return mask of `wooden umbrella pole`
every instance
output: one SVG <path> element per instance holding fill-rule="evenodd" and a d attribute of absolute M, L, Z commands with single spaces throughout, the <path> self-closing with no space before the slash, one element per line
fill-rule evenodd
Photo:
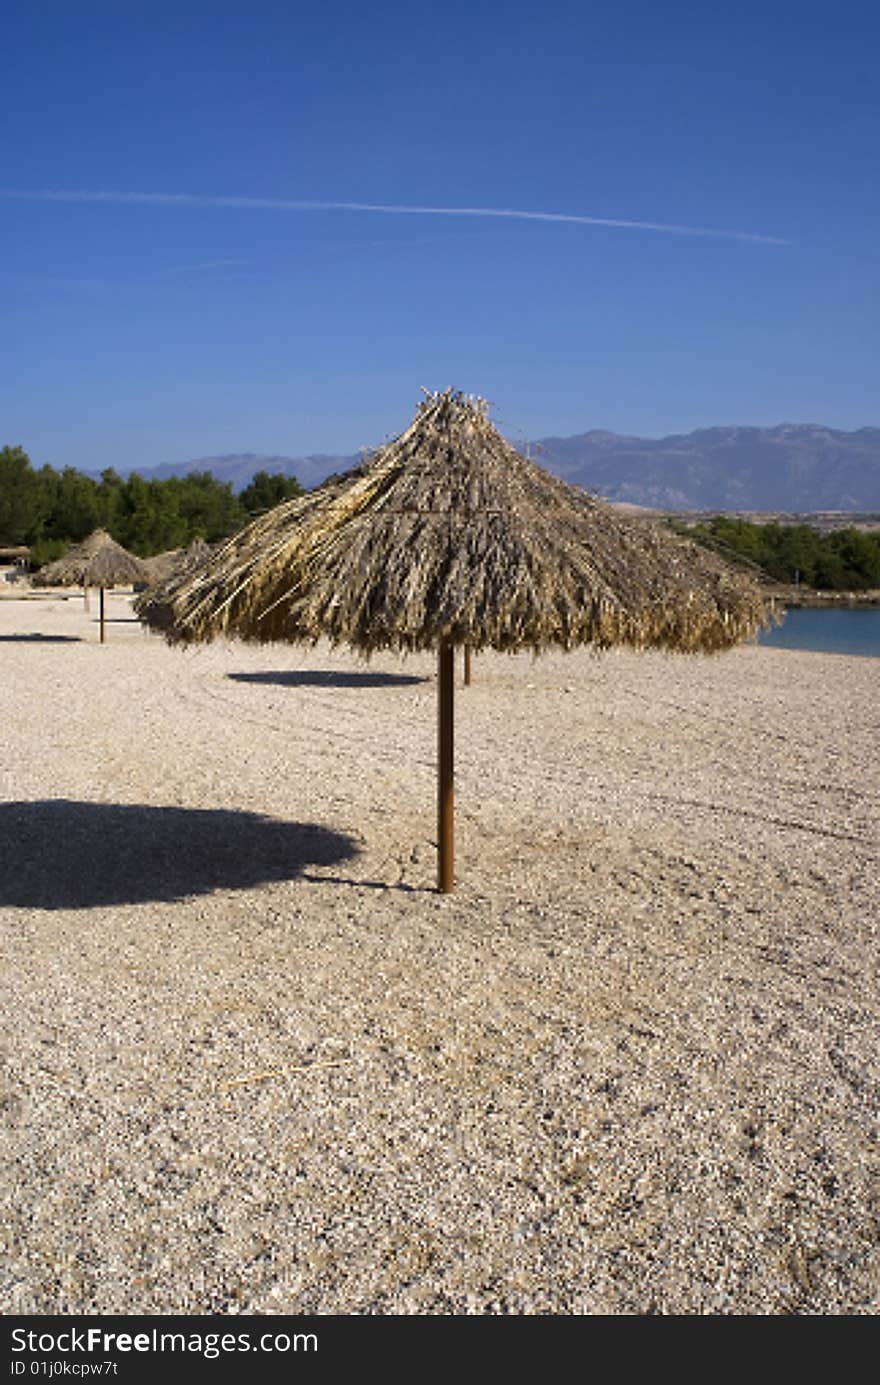
<path fill-rule="evenodd" d="M 470 686 L 471 682 L 471 648 L 469 644 L 464 645 L 464 686 Z"/>
<path fill-rule="evenodd" d="M 105 643 L 105 596 L 104 587 L 100 586 L 99 592 L 100 643 Z"/>
<path fill-rule="evenodd" d="M 446 643 L 440 645 L 438 657 L 438 890 L 442 893 L 451 893 L 454 886 L 454 645 Z"/>
<path fill-rule="evenodd" d="M 84 604 L 84 608 L 85 612 L 89 612 L 90 608 L 89 601 L 88 585 L 84 585 L 83 590 Z"/>

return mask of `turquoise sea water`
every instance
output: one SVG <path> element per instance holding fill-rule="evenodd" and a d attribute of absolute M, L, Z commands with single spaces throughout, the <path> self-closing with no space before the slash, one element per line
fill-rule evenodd
<path fill-rule="evenodd" d="M 759 637 L 758 643 L 769 647 L 880 658 L 880 608 L 828 609 L 794 608 L 787 611 L 783 624 L 770 632 L 763 632 Z"/>

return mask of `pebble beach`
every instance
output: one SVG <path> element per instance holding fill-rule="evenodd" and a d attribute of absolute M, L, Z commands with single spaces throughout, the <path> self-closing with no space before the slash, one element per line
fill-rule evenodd
<path fill-rule="evenodd" d="M 0 1310 L 7 1314 L 233 1314 L 876 1315 L 880 1294 L 880 660 L 746 646 L 713 658 L 623 652 L 474 657 L 472 686 L 456 688 L 456 892 L 435 892 L 436 665 L 430 656 L 377 655 L 367 664 L 343 649 L 225 643 L 180 650 L 141 628 L 124 593 L 108 594 L 108 643 L 98 643 L 97 598 L 51 592 L 0 599 L 0 944 L 3 974 L 0 1181 Z"/>

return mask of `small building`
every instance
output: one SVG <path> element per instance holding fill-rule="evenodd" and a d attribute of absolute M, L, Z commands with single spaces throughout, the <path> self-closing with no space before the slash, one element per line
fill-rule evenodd
<path fill-rule="evenodd" d="M 30 569 L 30 548 L 26 546 L 0 546 L 0 581 L 9 582 L 14 582 L 26 577 Z"/>

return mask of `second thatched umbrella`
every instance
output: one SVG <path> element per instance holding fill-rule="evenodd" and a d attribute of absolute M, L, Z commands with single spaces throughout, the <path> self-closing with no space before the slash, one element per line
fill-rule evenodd
<path fill-rule="evenodd" d="M 711 552 L 656 525 L 622 516 L 611 507 L 554 477 L 516 452 L 490 423 L 485 403 L 449 391 L 426 398 L 409 429 L 360 467 L 266 513 L 218 548 L 206 562 L 143 611 L 144 619 L 172 642 L 206 641 L 225 634 L 253 641 L 317 641 L 322 635 L 366 654 L 383 649 L 438 651 L 438 887 L 447 893 L 453 886 L 453 655 L 456 644 L 511 652 L 588 644 L 710 653 L 728 649 L 752 635 L 767 619 L 766 603 L 758 587 Z"/>
<path fill-rule="evenodd" d="M 148 580 L 149 572 L 145 563 L 120 545 L 106 531 L 99 529 L 60 558 L 41 569 L 34 579 L 35 585 L 46 586 L 82 585 L 86 590 L 89 586 L 98 587 L 100 592 L 99 612 L 100 642 L 105 643 L 105 588 Z"/>
<path fill-rule="evenodd" d="M 142 560 L 149 575 L 145 588 L 137 598 L 136 609 L 140 610 L 149 601 L 154 599 L 161 602 L 163 592 L 166 588 L 170 590 L 187 574 L 207 558 L 211 551 L 211 546 L 199 537 L 192 540 L 188 547 L 169 550 Z"/>

